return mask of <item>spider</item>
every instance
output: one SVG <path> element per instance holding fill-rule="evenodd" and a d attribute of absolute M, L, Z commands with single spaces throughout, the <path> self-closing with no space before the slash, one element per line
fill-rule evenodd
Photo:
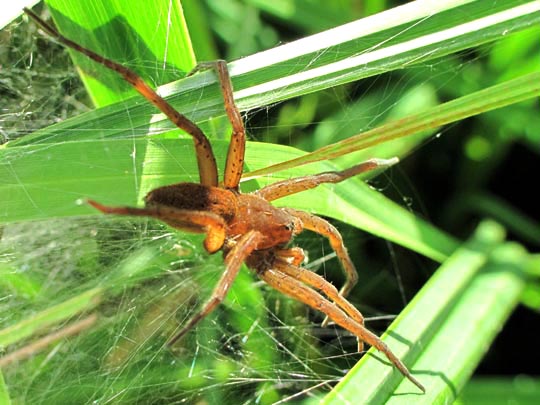
<path fill-rule="evenodd" d="M 423 385 L 412 376 L 400 359 L 374 334 L 365 328 L 363 315 L 345 298 L 357 281 L 357 273 L 338 230 L 327 221 L 312 214 L 291 208 L 277 208 L 270 203 L 274 200 L 310 189 L 324 183 L 337 183 L 364 172 L 395 163 L 396 159 L 388 160 L 372 159 L 342 171 L 327 172 L 280 181 L 248 194 L 241 193 L 239 187 L 243 169 L 246 139 L 243 121 L 234 101 L 233 90 L 226 63 L 221 60 L 199 64 L 194 71 L 210 68 L 216 71 L 224 100 L 225 110 L 232 127 L 232 132 L 226 160 L 223 181 L 219 183 L 215 158 L 209 140 L 197 125 L 174 108 L 131 70 L 84 47 L 65 37 L 26 7 L 25 12 L 45 31 L 60 43 L 117 72 L 144 97 L 161 111 L 179 128 L 193 137 L 199 173 L 200 183 L 179 183 L 156 188 L 146 195 L 144 208 L 107 206 L 92 200 L 87 200 L 88 204 L 105 214 L 153 217 L 179 230 L 205 234 L 204 247 L 209 254 L 223 251 L 225 269 L 210 297 L 199 312 L 194 315 L 167 344 L 172 345 L 217 307 L 222 302 L 244 263 L 271 287 L 325 314 L 324 326 L 330 319 L 356 336 L 358 340 L 358 350 L 363 351 L 363 341 L 382 352 L 401 373 L 425 393 Z M 344 270 L 346 281 L 340 291 L 321 276 L 301 267 L 304 257 L 302 249 L 288 246 L 292 239 L 305 229 L 320 234 L 328 239 Z"/>

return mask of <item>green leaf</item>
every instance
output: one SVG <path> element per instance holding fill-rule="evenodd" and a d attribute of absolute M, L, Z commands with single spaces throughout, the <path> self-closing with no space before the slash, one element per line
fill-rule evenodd
<path fill-rule="evenodd" d="M 433 2 L 432 7 L 416 2 L 394 9 L 232 62 L 229 66 L 235 90 L 235 99 L 240 109 L 244 111 L 364 78 L 413 64 L 423 62 L 464 49 L 493 41 L 511 33 L 528 28 L 540 22 L 540 7 L 537 1 L 510 0 L 496 3 L 480 1 L 465 2 L 447 1 Z M 157 115 L 153 106 L 141 102 L 140 96 L 63 122 L 44 132 L 39 131 L 18 141 L 22 143 L 47 142 L 61 142 L 72 138 L 72 130 L 83 128 L 85 133 L 79 133 L 77 138 L 118 137 L 131 137 L 162 132 L 173 127 L 161 113 Z M 213 72 L 207 71 L 161 87 L 159 91 L 173 106 L 199 124 L 224 114 L 222 98 Z M 390 38 L 381 43 L 381 37 Z"/>
<path fill-rule="evenodd" d="M 59 31 L 68 38 L 75 38 L 79 44 L 105 56 L 134 70 L 142 77 L 154 85 L 161 85 L 177 79 L 193 68 L 195 64 L 195 58 L 184 17 L 181 2 L 132 0 L 120 0 L 80 2 L 61 0 L 47 0 L 47 4 Z M 74 51 L 70 51 L 71 55 L 78 67 L 83 81 L 95 105 L 104 106 L 123 100 L 137 94 L 118 74 Z"/>
<path fill-rule="evenodd" d="M 468 383 L 459 399 L 455 403 L 456 405 L 473 404 L 478 404 L 485 403 L 488 398 L 490 405 L 505 405 L 510 403 L 523 404 L 535 404 L 540 396 L 540 382 L 534 376 L 519 375 L 513 378 L 501 377 L 475 377 Z"/>
<path fill-rule="evenodd" d="M 6 184 L 17 192 L 5 193 L 15 197 L 6 203 L 5 217 L 15 219 L 46 217 L 47 207 L 57 213 L 51 215 L 72 215 L 78 211 L 72 202 L 82 197 L 100 198 L 94 191 L 97 187 L 102 191 L 110 190 L 109 201 L 121 201 L 125 204 L 133 204 L 135 194 L 139 200 L 150 188 L 142 166 L 143 162 L 154 162 L 152 155 L 145 156 L 147 150 L 154 150 L 154 147 L 147 148 L 148 143 L 135 140 L 125 142 L 116 149 L 111 142 L 107 147 L 112 153 L 102 154 L 102 159 L 112 162 L 110 156 L 120 157 L 122 153 L 133 157 L 106 170 L 107 162 L 99 162 L 100 158 L 89 151 L 99 152 L 101 147 L 86 143 L 86 148 L 75 148 L 72 142 L 67 146 L 61 143 L 76 138 L 78 143 L 86 139 L 96 139 L 102 137 L 131 137 L 139 131 L 143 133 L 161 131 L 163 123 L 160 118 L 149 123 L 147 115 L 153 108 L 145 104 L 141 105 L 138 98 L 88 113 L 12 143 L 5 145 L 6 149 L 29 144 L 37 145 L 53 143 L 67 149 L 60 152 L 64 155 L 48 153 L 48 158 L 55 162 L 57 174 L 43 178 L 51 185 L 58 179 L 58 189 L 66 198 L 50 195 L 44 205 L 38 203 L 35 190 L 39 190 L 40 184 L 29 178 L 24 177 L 19 170 L 13 170 L 12 161 L 32 167 L 31 163 L 22 159 L 11 159 L 6 156 L 3 160 L 5 173 L 13 178 Z M 286 84 L 286 91 L 294 95 L 303 94 L 329 85 L 328 78 L 332 77 L 331 86 L 368 75 L 365 70 L 356 69 L 366 61 L 355 57 L 359 49 L 349 47 L 352 38 L 344 35 L 351 32 L 351 25 L 343 26 L 343 33 L 336 29 L 247 58 L 237 62 L 238 68 L 231 66 L 233 77 L 236 71 L 244 69 L 246 73 L 251 72 L 250 76 L 244 75 L 239 87 L 235 82 L 239 105 L 252 96 L 246 95 L 259 87 L 256 83 L 264 80 L 271 85 L 265 92 L 257 93 L 257 105 L 282 99 L 276 82 L 272 80 L 273 75 L 284 73 L 277 60 L 296 60 L 295 65 L 301 64 L 306 57 L 313 54 L 305 51 L 317 46 L 320 51 L 330 43 L 340 46 L 339 54 L 343 56 L 343 62 L 338 62 L 324 58 L 317 59 L 316 66 L 310 65 L 310 70 L 297 73 L 289 72 L 288 77 L 294 79 Z M 358 194 L 349 192 L 347 201 L 340 211 L 314 205 L 307 207 L 313 212 L 332 216 L 354 224 L 367 223 L 364 228 L 378 235 L 384 236 L 410 247 L 417 245 L 416 250 L 438 260 L 443 259 L 454 247 L 454 242 L 440 231 L 436 231 L 396 206 L 388 210 L 380 210 L 387 219 L 389 212 L 407 219 L 398 222 L 402 227 L 404 222 L 409 225 L 406 229 L 393 225 L 393 230 L 381 226 L 380 220 L 370 220 L 359 210 L 354 210 L 358 215 L 350 214 L 351 219 L 344 218 L 343 212 L 351 211 L 364 192 Z M 460 47 L 479 43 L 480 39 L 477 29 L 483 33 L 482 42 L 490 37 L 494 39 L 498 37 L 499 24 L 508 23 L 507 30 L 511 31 L 530 26 L 530 15 L 538 4 L 530 3 L 520 5 L 516 2 L 510 2 L 500 9 L 488 10 L 475 3 L 475 7 L 468 9 L 471 5 L 463 4 L 464 9 L 469 11 L 470 22 L 477 30 L 469 32 L 461 20 L 450 19 L 460 36 Z M 408 56 L 413 60 L 426 58 L 426 45 L 433 46 L 438 42 L 425 31 L 446 28 L 445 35 L 458 35 L 450 29 L 448 21 L 444 23 L 444 27 L 433 25 L 437 20 L 436 16 L 429 19 L 428 26 L 421 18 L 426 11 L 408 7 L 407 17 L 420 19 L 419 24 L 425 29 L 416 33 L 414 28 L 399 36 L 402 45 L 394 44 L 394 39 L 385 43 L 383 49 L 404 52 L 404 56 L 392 55 L 404 64 Z M 218 105 L 223 115 L 219 91 L 215 85 L 210 94 L 204 90 L 207 85 L 215 81 L 210 72 L 206 72 L 185 80 L 182 84 L 183 91 L 171 98 L 171 102 L 175 103 L 176 97 L 189 98 L 192 91 L 197 91 L 196 101 L 188 111 L 196 111 L 194 119 L 200 123 L 212 115 L 213 109 Z M 70 188 L 65 178 L 60 179 L 64 173 L 78 173 L 80 186 Z M 380 47 L 379 39 L 361 29 L 356 35 L 362 38 L 362 46 L 368 46 L 370 38 Z M 387 64 L 386 55 L 379 58 L 373 57 L 374 69 L 388 69 L 394 66 Z M 497 29 L 490 27 L 484 19 L 488 11 L 498 13 L 495 18 Z M 127 172 L 132 174 L 120 189 L 114 177 Z M 33 208 L 34 212 L 14 216 L 12 209 L 25 206 Z M 379 30 L 385 28 L 387 24 L 384 13 L 377 18 Z M 267 70 L 255 69 L 254 60 L 268 63 Z M 286 160 L 284 152 L 278 153 L 279 147 L 273 146 L 273 158 L 281 155 L 280 161 Z M 303 85 L 305 73 L 309 73 L 311 86 L 308 91 Z M 67 163 L 74 161 L 68 156 L 77 156 L 78 170 Z M 335 156 L 323 150 L 318 156 L 322 159 Z M 185 156 L 186 152 L 169 152 L 171 156 Z M 338 145 L 342 154 L 351 150 Z M 321 67 L 325 65 L 332 66 L 331 73 Z M 468 32 L 471 38 L 464 40 L 461 36 Z M 84 128 L 84 132 L 79 131 L 75 137 L 74 132 L 78 128 Z M 118 198 L 127 194 L 131 194 L 131 198 Z M 248 165 L 256 166 L 248 157 Z M 175 182 L 182 179 L 178 176 L 174 175 Z M 167 162 L 157 163 L 165 168 Z M 168 88 L 162 88 L 162 93 L 167 93 Z M 267 95 L 272 95 L 272 100 L 266 100 Z M 194 171 L 188 171 L 188 176 L 193 176 Z M 242 87 L 248 81 L 251 87 Z M 411 41 L 419 46 L 410 47 Z M 293 54 L 301 48 L 303 53 Z M 171 177 L 174 170 L 165 174 Z M 398 238 L 395 235 L 412 235 Z M 413 117 L 409 122 L 414 122 L 417 117 Z M 126 109 L 130 111 L 129 115 L 125 115 Z M 259 155 L 252 145 L 252 151 Z M 93 164 L 96 170 L 89 170 Z M 33 173 L 40 177 L 40 171 Z M 436 52 L 429 55 L 440 56 Z M 14 156 L 22 156 L 16 151 Z M 223 156 L 224 152 L 219 152 L 218 156 Z M 313 167 L 311 173 L 318 172 Z M 155 173 L 150 172 L 152 177 L 156 177 Z M 426 127 L 414 127 L 419 130 Z M 104 168 L 105 173 L 97 168 Z M 299 170 L 295 175 L 302 175 Z M 469 114 L 476 108 L 475 104 Z M 37 159 L 43 158 L 34 154 Z M 425 238 L 417 237 L 426 234 Z M 387 135 L 390 139 L 395 135 Z M 425 115 L 429 117 L 430 110 Z M 519 89 L 525 88 L 520 84 Z M 370 144 L 380 142 L 376 140 Z"/>
<path fill-rule="evenodd" d="M 121 205 L 138 205 L 148 191 L 159 186 L 185 181 L 197 182 L 197 164 L 193 158 L 192 141 L 175 139 L 123 140 L 113 139 L 105 141 L 77 141 L 52 144 L 45 147 L 41 144 L 0 149 L 0 175 L 4 180 L 0 187 L 0 191 L 5 197 L 1 214 L 1 222 L 24 221 L 66 216 L 96 214 L 95 210 L 81 202 L 87 197 L 106 204 Z M 351 179 L 344 183 L 323 187 L 276 201 L 278 205 L 296 207 L 338 219 L 411 248 L 435 260 L 443 260 L 454 249 L 456 242 L 442 231 L 438 230 L 374 190 L 358 179 Z M 247 166 L 255 168 L 265 167 L 277 157 L 281 160 L 289 160 L 303 153 L 290 147 L 249 142 L 246 157 Z M 267 180 L 273 181 L 337 169 L 328 162 L 321 162 L 315 165 L 297 168 L 292 172 L 284 171 Z M 214 142 L 218 156 L 222 157 L 227 146 L 225 142 Z M 246 184 L 245 189 L 252 189 L 256 184 Z M 315 198 L 323 194 L 326 198 Z"/>

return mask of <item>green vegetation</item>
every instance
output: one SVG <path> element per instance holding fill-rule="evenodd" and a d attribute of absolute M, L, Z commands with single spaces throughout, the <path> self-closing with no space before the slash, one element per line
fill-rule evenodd
<path fill-rule="evenodd" d="M 280 200 L 278 204 L 307 210 L 336 220 L 360 273 L 360 282 L 349 298 L 368 317 L 399 314 L 393 323 L 367 322 L 372 331 L 384 333 L 384 340 L 428 388 L 425 397 L 373 350 L 359 360 L 354 338 L 336 328 L 319 328 L 320 315 L 258 283 L 248 271 L 242 272 L 223 306 L 171 350 L 164 343 L 208 295 L 222 270 L 222 257 L 205 255 L 200 236 L 177 232 L 150 219 L 104 217 L 80 202 L 86 197 L 108 204 L 135 205 L 155 186 L 198 179 L 192 144 L 114 74 L 75 55 L 88 94 L 82 91 L 66 62 L 65 52 L 38 33 L 34 24 L 20 21 L 7 29 L 12 45 L 2 57 L 3 144 L 0 148 L 0 348 L 0 403 L 66 403 L 109 402 L 128 403 L 272 403 L 285 399 L 331 403 L 446 403 L 455 400 L 464 389 L 463 403 L 498 394 L 498 385 L 470 377 L 519 302 L 536 309 L 540 306 L 540 259 L 537 253 L 540 242 L 540 223 L 530 217 L 531 166 L 538 164 L 540 71 L 539 46 L 540 6 L 537 1 L 455 1 L 413 2 L 397 10 L 386 1 L 367 1 L 363 11 L 352 0 L 314 4 L 312 0 L 186 2 L 184 11 L 178 2 L 95 1 L 80 9 L 72 1 L 48 0 L 48 8 L 60 30 L 77 41 L 133 68 L 161 91 L 174 106 L 200 124 L 211 139 L 221 169 L 227 145 L 228 125 L 213 72 L 203 72 L 180 80 L 198 61 L 222 57 L 229 59 L 235 94 L 253 141 L 248 144 L 245 192 L 284 178 L 347 167 L 369 157 L 399 156 L 402 163 L 372 179 L 354 179 Z M 312 235 L 301 235 L 294 242 L 310 253 L 308 266 L 339 285 L 343 278 L 326 242 Z M 522 399 L 532 390 L 506 379 L 506 386 Z M 342 25 L 370 13 L 374 14 L 356 25 Z M 518 335 L 513 342 L 526 352 Z"/>

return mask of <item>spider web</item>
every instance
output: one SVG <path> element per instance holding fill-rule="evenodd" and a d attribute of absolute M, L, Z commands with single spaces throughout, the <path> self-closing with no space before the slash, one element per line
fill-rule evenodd
<path fill-rule="evenodd" d="M 2 326 L 30 320 L 42 326 L 35 336 L 17 347 L 20 354 L 2 367 L 13 397 L 22 403 L 78 403 L 280 403 L 315 398 L 330 390 L 359 359 L 354 336 L 336 327 L 320 328 L 322 316 L 268 288 L 247 271 L 242 271 L 223 305 L 171 350 L 164 343 L 209 296 L 224 267 L 220 255 L 208 256 L 201 247 L 201 237 L 178 232 L 150 219 L 96 217 L 60 219 L 4 226 L 0 243 L 0 268 L 2 272 Z M 335 134 L 345 137 L 371 127 L 404 105 L 397 100 L 424 88 L 412 87 L 427 70 L 449 81 L 458 72 L 443 63 L 422 66 L 399 78 L 383 77 L 368 84 L 379 89 L 380 98 L 357 97 L 370 89 L 362 86 L 335 89 L 273 107 L 250 112 L 245 119 L 252 138 L 311 149 L 339 140 Z M 38 128 L 87 110 L 84 93 L 75 82 L 75 74 L 62 63 L 45 59 L 42 52 L 37 53 L 29 71 L 27 63 L 33 39 L 14 29 L 11 52 L 24 56 L 2 81 L 17 103 L 4 104 L 3 137 L 10 140 Z M 382 316 L 381 323 L 368 322 L 368 327 L 378 333 L 388 324 L 386 316 L 398 313 L 417 288 L 399 264 L 403 259 L 423 268 L 414 255 L 339 223 L 344 239 L 360 272 L 360 284 L 350 299 L 368 318 Z M 338 264 L 326 241 L 314 235 L 301 235 L 294 243 L 308 251 L 309 260 L 307 266 L 339 284 L 343 281 Z M 418 202 L 413 189 L 402 190 L 394 185 L 394 173 L 375 181 L 374 186 L 392 193 L 406 204 Z M 58 309 L 60 323 L 47 310 L 83 296 L 93 290 L 91 301 L 78 312 L 69 307 Z M 321 118 L 312 107 L 336 112 Z M 44 347 L 24 353 L 39 341 L 49 342 Z M 31 82 L 32 99 L 21 90 L 24 86 Z M 312 133 L 314 137 L 299 137 L 300 131 Z M 73 317 L 61 317 L 73 310 Z M 352 164 L 344 158 L 343 165 Z"/>
<path fill-rule="evenodd" d="M 208 297 L 223 269 L 221 256 L 207 256 L 201 247 L 201 237 L 175 232 L 154 220 L 100 217 L 72 218 L 9 225 L 4 228 L 0 246 L 1 262 L 5 273 L 14 275 L 4 283 L 3 324 L 14 324 L 83 296 L 90 290 L 96 292 L 90 305 L 60 322 L 44 323 L 32 342 L 20 345 L 18 354 L 7 363 L 5 377 L 15 398 L 28 403 L 67 403 L 76 397 L 78 402 L 205 403 L 278 403 L 316 396 L 331 389 L 359 359 L 355 338 L 347 332 L 332 326 L 321 329 L 322 316 L 266 287 L 247 271 L 241 272 L 225 302 L 172 350 L 164 346 L 167 340 Z M 49 61 L 40 51 L 31 64 L 32 72 L 22 78 L 38 95 L 13 97 L 20 101 L 6 116 L 5 139 L 13 139 L 32 130 L 86 110 L 84 94 L 76 82 L 76 75 L 64 63 Z M 404 289 L 387 263 L 365 264 L 361 258 L 367 247 L 378 246 L 386 263 L 390 255 L 384 244 L 339 224 L 355 261 L 362 268 L 373 268 L 372 272 L 360 271 L 363 283 L 357 296 L 351 298 L 368 316 L 397 313 L 404 302 L 387 312 L 378 312 L 367 304 L 359 305 L 361 297 L 375 294 L 379 285 L 392 284 L 395 292 Z M 377 101 L 371 111 L 363 109 L 363 123 L 357 116 L 357 106 L 350 106 L 352 95 L 338 89 L 327 92 L 323 100 L 331 99 L 341 112 L 320 124 L 332 127 L 330 132 L 345 135 L 353 117 L 355 126 L 371 127 L 395 105 L 396 95 L 388 91 L 389 101 Z M 261 108 L 245 117 L 253 137 L 276 142 L 297 139 L 293 131 L 312 129 L 314 117 L 298 114 L 292 123 L 274 120 L 275 111 Z M 342 283 L 338 263 L 326 241 L 312 235 L 302 235 L 294 243 L 305 248 L 310 258 L 309 267 Z M 32 38 L 16 37 L 13 50 L 22 54 L 30 52 Z M 19 72 L 27 72 L 24 61 L 7 79 L 9 88 L 21 88 L 14 82 Z M 328 142 L 328 131 L 323 128 L 312 148 L 319 142 Z M 64 55 L 63 50 L 52 45 L 54 55 Z M 39 350 L 31 345 L 48 342 Z M 52 92 L 48 81 L 57 83 Z M 280 110 L 289 108 L 298 102 L 294 101 Z M 324 101 L 323 109 L 331 105 Z"/>

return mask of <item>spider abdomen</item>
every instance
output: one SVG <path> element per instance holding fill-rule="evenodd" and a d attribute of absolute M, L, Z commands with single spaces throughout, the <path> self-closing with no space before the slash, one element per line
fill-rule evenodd
<path fill-rule="evenodd" d="M 146 195 L 145 200 L 146 206 L 161 205 L 187 210 L 212 212 L 223 218 L 227 222 L 236 216 L 236 196 L 233 192 L 221 188 L 206 186 L 196 183 L 178 183 L 172 185 L 164 186 L 153 190 Z"/>

